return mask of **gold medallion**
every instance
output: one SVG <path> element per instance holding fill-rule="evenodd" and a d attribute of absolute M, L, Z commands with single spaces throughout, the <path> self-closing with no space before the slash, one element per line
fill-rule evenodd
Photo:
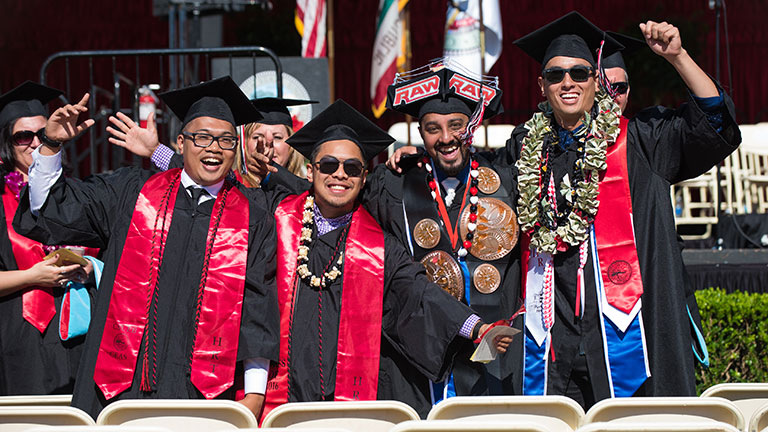
<path fill-rule="evenodd" d="M 501 278 L 499 271 L 496 267 L 488 263 L 484 263 L 477 267 L 473 273 L 473 282 L 476 289 L 483 294 L 491 294 L 500 286 Z"/>
<path fill-rule="evenodd" d="M 420 260 L 426 270 L 427 276 L 431 282 L 435 283 L 452 296 L 458 300 L 462 300 L 464 287 L 463 274 L 459 265 L 449 253 L 439 250 L 428 253 Z"/>
<path fill-rule="evenodd" d="M 478 189 L 485 194 L 493 194 L 500 188 L 501 182 L 499 175 L 493 169 L 486 167 L 478 167 Z"/>
<path fill-rule="evenodd" d="M 516 215 L 510 206 L 499 199 L 486 197 L 478 199 L 476 227 L 469 252 L 474 256 L 482 260 L 489 261 L 499 259 L 507 255 L 517 244 L 519 231 Z M 460 217 L 460 225 L 461 239 L 466 238 L 469 228 L 470 205 L 466 205 Z"/>
<path fill-rule="evenodd" d="M 418 246 L 424 249 L 430 249 L 435 247 L 439 243 L 441 235 L 440 232 L 440 228 L 437 222 L 432 219 L 426 218 L 419 221 L 414 228 L 413 235 L 414 240 Z"/>

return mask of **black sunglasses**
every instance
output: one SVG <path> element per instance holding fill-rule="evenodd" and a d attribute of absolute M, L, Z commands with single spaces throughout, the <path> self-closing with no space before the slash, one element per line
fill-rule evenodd
<path fill-rule="evenodd" d="M 617 94 L 623 94 L 627 93 L 629 86 L 628 82 L 614 82 L 616 83 L 611 83 L 611 87 L 613 91 Z"/>
<path fill-rule="evenodd" d="M 571 79 L 575 82 L 586 82 L 594 73 L 594 68 L 586 66 L 581 65 L 575 66 L 569 69 L 565 69 L 560 67 L 556 67 L 548 68 L 543 71 L 542 76 L 544 78 L 550 83 L 554 84 L 559 83 L 564 79 L 566 73 L 570 75 Z"/>
<path fill-rule="evenodd" d="M 23 146 L 29 146 L 33 141 L 36 136 L 42 143 L 42 136 L 44 132 L 45 128 L 42 128 L 34 132 L 27 130 L 18 131 L 12 135 L 12 139 L 16 145 Z"/>
<path fill-rule="evenodd" d="M 314 163 L 318 170 L 323 174 L 330 175 L 336 172 L 341 164 L 345 173 L 350 177 L 360 177 L 364 170 L 364 165 L 359 159 L 347 159 L 342 162 L 332 156 L 326 156 Z"/>

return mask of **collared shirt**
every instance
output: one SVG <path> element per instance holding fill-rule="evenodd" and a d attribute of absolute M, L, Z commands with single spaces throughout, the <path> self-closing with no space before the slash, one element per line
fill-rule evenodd
<path fill-rule="evenodd" d="M 198 187 L 204 189 L 208 194 L 201 194 L 199 200 L 197 204 L 201 204 L 211 199 L 215 199 L 222 186 L 223 186 L 224 180 L 212 185 L 206 186 L 202 186 L 197 184 L 186 172 L 187 171 L 182 171 L 180 178 L 181 186 L 189 193 L 189 187 L 197 188 Z"/>
<path fill-rule="evenodd" d="M 314 204 L 314 219 L 317 230 L 318 236 L 323 235 L 345 225 L 350 222 L 353 212 L 350 212 L 344 215 L 334 218 L 327 218 L 323 216 L 316 204 Z"/>

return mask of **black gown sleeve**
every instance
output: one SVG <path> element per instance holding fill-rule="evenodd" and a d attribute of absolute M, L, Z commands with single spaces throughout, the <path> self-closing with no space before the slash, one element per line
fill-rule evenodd
<path fill-rule="evenodd" d="M 305 192 L 310 189 L 311 183 L 305 179 L 297 176 L 288 170 L 281 166 L 273 163 L 272 166 L 276 167 L 278 171 L 270 173 L 266 181 L 262 181 L 262 187 L 265 191 L 269 191 L 279 187 L 285 189 L 291 194 L 300 194 Z"/>
<path fill-rule="evenodd" d="M 735 118 L 735 108 L 732 100 L 718 85 L 718 89 L 723 95 L 724 103 L 722 109 L 723 124 L 722 131 L 718 133 L 709 122 L 706 115 L 690 95 L 690 101 L 675 109 L 671 109 L 659 106 L 645 109 L 630 121 L 628 131 L 628 144 L 636 146 L 648 161 L 652 170 L 671 183 L 676 183 L 702 174 L 721 161 L 737 148 L 741 141 L 741 137 Z"/>
<path fill-rule="evenodd" d="M 383 335 L 397 351 L 410 361 L 421 373 L 434 381 L 442 381 L 447 377 L 454 358 L 460 347 L 469 342 L 458 334 L 462 325 L 472 313 L 471 309 L 457 300 L 428 280 L 423 266 L 413 261 L 402 245 L 391 235 L 385 234 L 385 279 L 382 322 Z"/>
<path fill-rule="evenodd" d="M 275 283 L 276 261 L 276 235 L 274 218 L 254 201 L 250 201 L 250 222 L 252 235 L 249 241 L 249 248 L 243 308 L 241 322 L 241 337 L 238 349 L 238 360 L 242 360 L 259 357 L 277 361 L 279 353 L 280 322 L 276 288 Z"/>
<path fill-rule="evenodd" d="M 20 201 L 13 225 L 18 233 L 45 244 L 51 245 L 66 244 L 74 244 L 102 249 L 107 247 L 120 205 L 126 194 L 135 193 L 151 174 L 147 171 L 131 167 L 120 169 L 110 174 L 102 174 L 91 176 L 82 181 L 60 176 L 50 190 L 47 199 L 37 215 L 31 213 L 29 199 L 29 191 L 26 187 Z"/>
<path fill-rule="evenodd" d="M 174 154 L 171 158 L 170 162 L 169 163 L 168 169 L 179 168 L 183 168 L 184 164 L 183 160 L 183 156 L 179 154 L 174 152 Z"/>

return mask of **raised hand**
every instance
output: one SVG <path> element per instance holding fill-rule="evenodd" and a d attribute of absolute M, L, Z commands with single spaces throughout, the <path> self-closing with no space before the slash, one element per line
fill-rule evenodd
<path fill-rule="evenodd" d="M 77 125 L 77 121 L 80 114 L 88 111 L 87 104 L 90 95 L 87 92 L 80 101 L 76 105 L 68 104 L 56 110 L 49 118 L 46 124 L 45 130 L 45 134 L 49 139 L 60 142 L 63 142 L 74 138 L 90 127 L 96 122 L 92 119 L 88 119 Z"/>
<path fill-rule="evenodd" d="M 647 43 L 653 52 L 663 57 L 668 58 L 677 56 L 683 53 L 680 33 L 678 28 L 666 22 L 666 21 L 659 23 L 650 20 L 645 23 L 639 24 L 640 29 L 644 35 Z"/>
<path fill-rule="evenodd" d="M 248 171 L 263 180 L 269 173 L 278 171 L 277 168 L 270 164 L 271 158 L 264 154 L 257 151 L 249 154 L 246 160 Z"/>
<path fill-rule="evenodd" d="M 678 28 L 666 22 L 657 23 L 653 21 L 639 24 L 640 29 L 644 35 L 647 43 L 653 52 L 665 58 L 676 70 L 690 90 L 692 94 L 700 98 L 715 97 L 719 95 L 719 90 L 709 76 L 699 67 L 682 46 L 680 33 Z"/>
<path fill-rule="evenodd" d="M 138 125 L 129 117 L 121 112 L 117 112 L 116 116 L 109 116 L 109 122 L 115 127 L 107 126 L 106 131 L 112 135 L 109 139 L 110 143 L 124 148 L 138 156 L 147 158 L 151 156 L 159 144 L 159 142 L 154 113 L 150 113 L 147 119 L 147 129 L 143 128 Z"/>

